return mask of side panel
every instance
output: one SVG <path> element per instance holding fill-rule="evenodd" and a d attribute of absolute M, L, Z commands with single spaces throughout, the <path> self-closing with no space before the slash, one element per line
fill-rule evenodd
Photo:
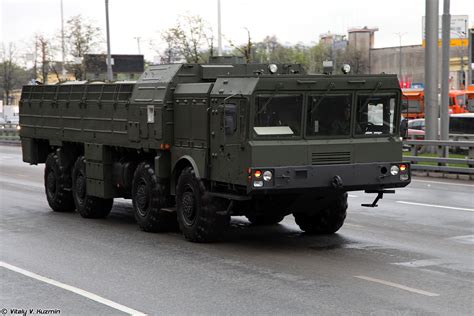
<path fill-rule="evenodd" d="M 113 176 L 112 153 L 109 147 L 101 144 L 86 143 L 85 146 L 86 170 L 87 180 L 87 193 L 90 195 L 105 198 L 112 198 L 117 196 L 117 192 L 113 184 Z"/>

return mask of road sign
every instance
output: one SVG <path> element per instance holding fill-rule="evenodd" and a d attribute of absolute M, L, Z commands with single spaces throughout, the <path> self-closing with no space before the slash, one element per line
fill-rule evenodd
<path fill-rule="evenodd" d="M 450 36 L 450 47 L 467 47 L 469 42 L 468 37 L 468 29 L 469 15 L 451 15 Z M 439 34 L 438 36 L 439 40 L 438 44 L 441 48 L 442 22 L 442 16 L 439 16 L 438 25 L 439 25 L 438 30 Z M 422 20 L 422 39 L 423 47 L 425 47 L 425 18 L 423 15 Z"/>

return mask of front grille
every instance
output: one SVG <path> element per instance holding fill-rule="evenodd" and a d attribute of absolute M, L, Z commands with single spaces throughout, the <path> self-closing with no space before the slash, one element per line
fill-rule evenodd
<path fill-rule="evenodd" d="M 312 165 L 322 165 L 343 164 L 347 164 L 351 163 L 351 153 L 349 152 L 319 152 L 317 153 L 312 153 Z"/>

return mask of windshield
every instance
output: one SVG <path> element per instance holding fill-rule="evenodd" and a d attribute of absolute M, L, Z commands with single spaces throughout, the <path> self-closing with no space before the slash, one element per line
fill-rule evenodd
<path fill-rule="evenodd" d="M 422 112 L 421 104 L 420 100 L 410 99 L 404 99 L 402 103 L 402 112 L 404 113 L 408 112 L 409 113 L 417 113 Z"/>
<path fill-rule="evenodd" d="M 356 128 L 356 134 L 361 135 L 372 135 L 395 134 L 395 116 L 396 94 L 386 94 L 384 95 L 375 95 L 371 96 L 367 95 L 359 95 L 357 101 L 357 110 L 356 117 L 357 121 Z"/>
<path fill-rule="evenodd" d="M 346 136 L 350 135 L 351 128 L 352 96 L 349 94 L 345 95 L 336 95 L 314 96 L 310 96 L 308 99 L 308 105 L 306 131 L 306 136 Z"/>
<path fill-rule="evenodd" d="M 465 97 L 464 95 L 460 95 L 455 98 L 457 98 L 457 102 L 460 107 L 461 105 L 461 107 L 465 105 Z"/>
<path fill-rule="evenodd" d="M 301 136 L 301 122 L 303 103 L 303 99 L 302 95 L 258 95 L 256 98 L 256 103 L 254 125 L 254 131 L 257 136 Z"/>

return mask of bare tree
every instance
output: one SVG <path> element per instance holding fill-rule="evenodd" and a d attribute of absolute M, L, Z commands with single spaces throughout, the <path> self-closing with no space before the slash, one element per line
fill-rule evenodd
<path fill-rule="evenodd" d="M 43 35 L 38 35 L 37 37 L 37 41 L 36 45 L 37 45 L 39 51 L 40 67 L 41 81 L 45 84 L 49 83 L 48 82 L 48 76 L 50 72 L 50 68 L 52 61 L 52 52 L 51 43 L 49 39 L 48 39 Z"/>
<path fill-rule="evenodd" d="M 239 46 L 234 44 L 231 40 L 227 40 L 229 41 L 229 45 L 235 49 L 241 54 L 242 54 L 245 59 L 246 63 L 251 63 L 253 59 L 253 47 L 254 45 L 251 38 L 250 32 L 248 28 L 244 28 L 247 32 L 247 43 L 243 45 Z"/>
<path fill-rule="evenodd" d="M 90 53 L 99 46 L 100 36 L 100 28 L 96 26 L 90 21 L 89 21 L 80 15 L 76 15 L 67 20 L 65 32 L 66 43 L 66 47 L 69 55 L 72 55 L 73 57 L 82 59 L 84 55 Z M 82 63 L 80 64 L 76 64 L 72 66 L 76 79 L 79 80 L 83 79 L 84 75 L 84 67 Z"/>
<path fill-rule="evenodd" d="M 361 51 L 355 48 L 351 47 L 347 47 L 343 57 L 346 63 L 350 64 L 352 68 L 352 72 L 355 74 L 364 74 L 368 72 L 368 61 L 367 59 Z"/>
<path fill-rule="evenodd" d="M 212 30 L 204 19 L 197 15 L 188 15 L 186 16 L 180 16 L 176 25 L 162 32 L 162 37 L 167 45 L 167 51 L 162 55 L 167 59 L 171 60 L 171 57 L 178 56 L 184 59 L 189 63 L 197 63 L 204 62 L 204 56 L 207 50 L 213 52 L 213 39 Z"/>

